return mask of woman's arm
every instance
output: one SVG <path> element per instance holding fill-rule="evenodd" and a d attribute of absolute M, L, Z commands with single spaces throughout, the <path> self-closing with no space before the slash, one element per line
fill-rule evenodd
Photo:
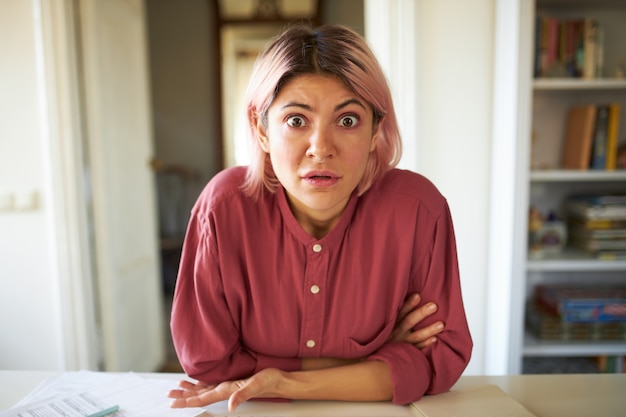
<path fill-rule="evenodd" d="M 168 396 L 175 399 L 172 407 L 187 407 L 204 406 L 218 401 L 229 400 L 229 408 L 231 412 L 241 403 L 251 398 L 262 398 L 317 399 L 355 401 L 381 401 L 391 399 L 392 391 L 391 378 L 388 366 L 383 361 L 373 361 L 332 358 L 303 358 L 301 371 L 287 372 L 272 368 L 267 368 L 246 379 L 235 381 L 227 381 L 217 385 L 195 384 L 188 381 L 181 381 L 181 390 L 172 390 Z M 430 303 L 420 306 L 421 298 L 418 293 L 408 297 L 401 309 L 390 341 L 400 341 L 414 344 L 418 349 L 432 345 L 437 339 L 436 335 L 442 331 L 444 325 L 440 322 L 436 322 L 424 328 L 413 330 L 420 322 L 437 311 L 436 305 Z"/>
<path fill-rule="evenodd" d="M 391 341 L 411 343 L 419 349 L 423 349 L 437 342 L 437 335 L 443 331 L 444 325 L 442 321 L 437 321 L 426 326 L 422 327 L 417 327 L 422 321 L 437 311 L 437 304 L 430 302 L 420 306 L 421 301 L 421 297 L 417 292 L 408 296 L 400 310 L 394 329 L 389 339 Z M 360 362 L 360 359 L 316 358 L 303 358 L 301 368 L 304 371 L 308 370 L 323 369 L 331 367 L 347 365 Z"/>
<path fill-rule="evenodd" d="M 379 401 L 391 400 L 393 391 L 389 369 L 386 364 L 380 361 L 363 361 L 354 364 L 308 371 L 285 372 L 274 368 L 267 368 L 246 379 L 224 382 L 215 386 L 185 382 L 181 383 L 182 390 L 172 390 L 168 396 L 175 399 L 170 406 L 176 408 L 205 406 L 215 402 L 228 400 L 228 408 L 231 413 L 242 403 L 253 398 L 283 398 L 303 400 Z"/>

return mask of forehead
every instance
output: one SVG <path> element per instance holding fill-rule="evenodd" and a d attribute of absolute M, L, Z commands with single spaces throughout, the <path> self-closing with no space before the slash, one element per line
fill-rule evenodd
<path fill-rule="evenodd" d="M 313 98 L 319 96 L 330 99 L 329 95 L 334 97 L 353 98 L 358 97 L 340 78 L 332 75 L 308 74 L 302 74 L 294 77 L 288 80 L 281 88 L 274 101 L 285 99 L 291 99 L 300 95 L 304 100 L 307 96 Z M 364 100 L 359 97 L 360 102 Z"/>
<path fill-rule="evenodd" d="M 290 102 L 314 105 L 316 102 L 320 103 L 327 103 L 331 105 L 348 101 L 354 102 L 360 104 L 363 108 L 370 109 L 369 103 L 349 88 L 341 78 L 333 75 L 311 74 L 302 74 L 289 79 L 281 88 L 270 107 L 278 103 Z"/>

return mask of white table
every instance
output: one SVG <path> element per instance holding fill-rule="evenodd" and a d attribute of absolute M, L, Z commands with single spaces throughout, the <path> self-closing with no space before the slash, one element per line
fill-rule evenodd
<path fill-rule="evenodd" d="M 454 388 L 464 388 L 477 387 L 488 384 L 495 384 L 539 417 L 599 417 L 626 416 L 626 374 L 583 374 L 579 375 L 528 375 L 506 376 L 463 376 Z M 60 375 L 60 372 L 20 371 L 0 371 L 0 410 L 8 409 L 34 389 L 40 382 L 49 377 Z M 184 374 L 151 373 L 139 375 L 151 378 L 184 379 Z"/>

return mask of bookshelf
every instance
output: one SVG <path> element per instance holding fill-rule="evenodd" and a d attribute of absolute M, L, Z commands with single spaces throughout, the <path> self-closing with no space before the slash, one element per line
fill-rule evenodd
<path fill-rule="evenodd" d="M 563 204 L 570 195 L 588 193 L 626 193 L 626 170 L 565 170 L 560 168 L 561 163 L 568 110 L 573 106 L 614 102 L 620 105 L 618 141 L 622 143 L 626 142 L 626 78 L 620 78 L 626 58 L 626 2 L 613 0 L 538 0 L 526 3 L 522 0 L 518 3 L 525 12 L 520 14 L 520 32 L 523 38 L 531 40 L 519 44 L 520 92 L 522 96 L 528 95 L 527 106 L 520 109 L 519 123 L 529 123 L 520 130 L 518 141 L 525 141 L 528 154 L 522 156 L 524 166 L 517 168 L 518 208 L 528 210 L 532 207 L 544 214 L 550 212 L 562 219 L 567 218 Z M 611 284 L 626 284 L 626 259 L 599 259 L 590 253 L 568 247 L 556 253 L 532 254 L 529 248 L 529 218 L 520 219 L 515 237 L 520 275 L 514 276 L 524 282 L 512 287 L 520 291 L 514 297 L 524 298 L 511 304 L 511 340 L 509 373 L 523 373 L 523 359 L 538 358 L 611 356 L 619 359 L 614 362 L 621 364 L 626 354 L 626 340 L 616 341 L 554 340 L 540 339 L 525 327 L 527 303 L 531 298 L 535 287 L 540 284 L 584 284 L 588 283 Z M 601 73 L 591 78 L 568 77 L 561 74 L 535 75 L 536 42 L 536 17 L 547 16 L 563 21 L 584 18 L 594 18 L 603 29 L 603 63 Z M 614 371 L 624 371 L 618 366 Z"/>

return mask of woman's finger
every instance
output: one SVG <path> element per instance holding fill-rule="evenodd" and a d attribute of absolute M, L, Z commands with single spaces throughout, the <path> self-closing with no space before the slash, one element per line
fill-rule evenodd
<path fill-rule="evenodd" d="M 415 344 L 415 346 L 419 349 L 423 349 L 432 345 L 436 343 L 438 339 L 436 338 L 438 337 L 432 337 L 426 340 L 426 341 Z"/>
<path fill-rule="evenodd" d="M 437 305 L 431 302 L 415 309 L 407 314 L 400 322 L 396 324 L 396 328 L 394 330 L 394 336 L 395 340 L 407 341 L 411 343 L 414 343 L 425 340 L 427 337 L 432 336 L 428 331 L 424 332 L 418 331 L 416 332 L 412 330 L 420 324 L 425 318 L 437 311 Z M 421 334 L 427 335 L 422 339 L 418 338 Z"/>
<path fill-rule="evenodd" d="M 421 300 L 419 293 L 414 293 L 406 299 L 401 308 L 398 315 L 396 322 L 400 322 L 412 311 L 418 306 Z"/>
<path fill-rule="evenodd" d="M 181 393 L 172 393 L 174 400 L 170 405 L 173 408 L 196 407 L 202 407 L 221 401 L 227 400 L 233 391 L 232 387 L 232 383 L 221 383 L 218 387 L 195 391 L 181 391 Z"/>
<path fill-rule="evenodd" d="M 181 380 L 178 385 L 183 389 L 186 390 L 195 390 L 195 391 L 209 388 L 210 387 L 215 387 L 215 385 L 210 386 L 210 385 L 199 382 L 194 383 L 190 381 L 186 380 Z"/>
<path fill-rule="evenodd" d="M 408 342 L 413 344 L 420 348 L 431 345 L 434 341 L 433 340 L 438 334 L 442 332 L 444 328 L 444 324 L 440 321 L 432 324 L 426 327 L 417 329 L 417 330 L 411 332 L 407 339 Z"/>

